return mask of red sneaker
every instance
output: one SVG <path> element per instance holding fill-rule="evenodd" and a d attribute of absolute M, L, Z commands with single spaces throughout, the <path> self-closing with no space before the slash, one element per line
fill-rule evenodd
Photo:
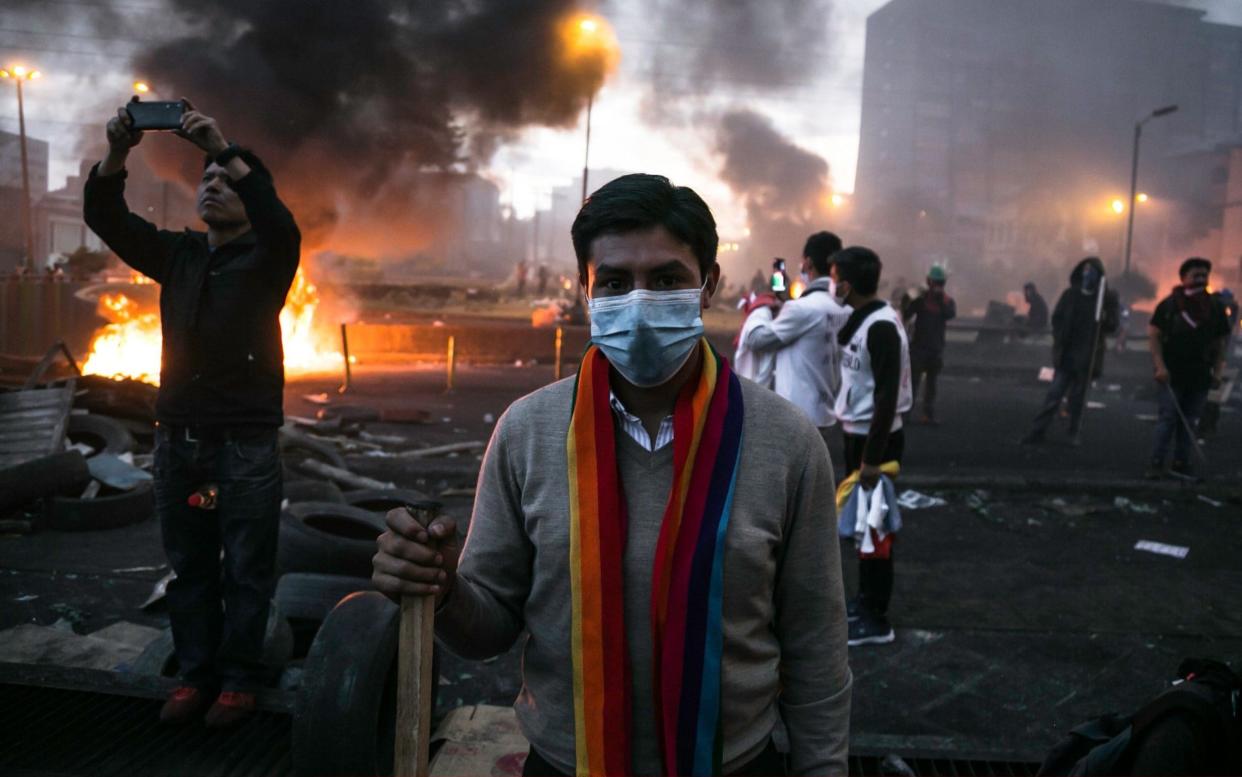
<path fill-rule="evenodd" d="M 175 689 L 162 707 L 160 714 L 160 720 L 165 723 L 180 724 L 185 723 L 199 716 L 207 706 L 208 700 L 207 694 L 198 688 L 190 686 L 180 686 Z"/>
<path fill-rule="evenodd" d="M 252 715 L 256 708 L 256 697 L 254 693 L 223 691 L 218 697 L 207 713 L 205 721 L 207 728 L 227 728 L 239 724 Z"/>

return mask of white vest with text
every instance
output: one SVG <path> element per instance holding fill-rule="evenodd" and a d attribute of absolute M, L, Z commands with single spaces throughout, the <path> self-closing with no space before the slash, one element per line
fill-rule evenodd
<path fill-rule="evenodd" d="M 904 328 L 895 310 L 888 304 L 868 316 L 853 334 L 842 350 L 840 363 L 842 383 L 836 398 L 835 413 L 847 434 L 864 435 L 869 432 L 874 410 L 875 378 L 867 345 L 868 334 L 871 327 L 878 322 L 891 322 L 896 329 L 901 343 L 901 372 L 897 408 L 891 430 L 895 432 L 902 427 L 902 414 L 910 410 L 913 403 L 908 339 Z"/>

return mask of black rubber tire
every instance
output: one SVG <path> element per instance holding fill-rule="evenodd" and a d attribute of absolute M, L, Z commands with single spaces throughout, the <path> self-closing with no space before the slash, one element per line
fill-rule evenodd
<path fill-rule="evenodd" d="M 292 620 L 322 622 L 336 605 L 345 597 L 355 592 L 373 590 L 372 581 L 368 578 L 312 573 L 290 573 L 282 576 L 278 582 L 275 597 L 277 606 L 285 617 Z"/>
<path fill-rule="evenodd" d="M 70 414 L 68 422 L 66 435 L 71 442 L 83 442 L 95 450 L 89 457 L 103 453 L 118 455 L 134 451 L 134 438 L 127 427 L 118 421 L 106 416 L 89 414 L 75 415 Z"/>
<path fill-rule="evenodd" d="M 154 488 L 150 482 L 139 485 L 132 491 L 89 499 L 69 497 L 55 497 L 45 500 L 45 508 L 40 527 L 62 531 L 89 531 L 118 528 L 145 521 L 153 515 L 155 510 Z"/>
<path fill-rule="evenodd" d="M 91 476 L 85 458 L 77 451 L 69 451 L 35 459 L 0 470 L 0 517 L 39 499 L 55 495 L 69 497 L 80 494 L 91 483 Z"/>
<path fill-rule="evenodd" d="M 283 497 L 291 503 L 308 502 L 324 502 L 345 503 L 343 492 L 334 482 L 323 480 L 290 480 L 286 479 L 283 484 Z"/>
<path fill-rule="evenodd" d="M 382 515 L 393 509 L 406 505 L 416 505 L 433 501 L 427 495 L 412 489 L 399 489 L 366 489 L 344 492 L 344 499 L 345 503 Z"/>
<path fill-rule="evenodd" d="M 290 462 L 307 458 L 313 458 L 339 468 L 346 469 L 347 465 L 343 457 L 334 447 L 310 438 L 305 435 L 282 427 L 279 436 L 280 445 L 283 459 Z"/>
<path fill-rule="evenodd" d="M 305 661 L 292 723 L 292 762 L 296 774 L 308 777 L 323 775 L 391 775 L 395 726 L 396 661 L 400 608 L 378 592 L 359 592 L 346 597 L 329 613 L 312 644 Z"/>
<path fill-rule="evenodd" d="M 341 575 L 369 579 L 373 571 L 371 561 L 377 550 L 376 539 L 385 529 L 383 517 L 349 505 L 326 502 L 293 503 L 282 512 L 278 553 L 278 567 L 282 573 L 305 572 Z"/>

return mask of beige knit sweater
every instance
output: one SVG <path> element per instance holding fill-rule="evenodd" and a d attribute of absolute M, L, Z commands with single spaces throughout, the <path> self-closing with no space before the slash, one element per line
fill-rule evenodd
<path fill-rule="evenodd" d="M 851 683 L 846 644 L 847 627 L 834 506 L 834 479 L 824 441 L 800 410 L 768 390 L 743 379 L 744 416 L 741 458 L 724 557 L 723 754 L 726 773 L 745 764 L 764 747 L 781 717 L 789 734 L 793 773 L 846 775 Z M 540 755 L 566 774 L 575 772 L 566 442 L 574 383 L 571 377 L 517 400 L 500 419 L 484 458 L 474 510 L 455 585 L 437 617 L 437 636 L 457 654 L 482 659 L 507 651 L 525 630 L 529 635 L 523 658 L 523 688 L 515 704 L 522 729 Z M 628 531 L 623 565 L 626 584 L 625 611 L 633 688 L 633 764 L 636 774 L 659 774 L 660 763 L 653 721 L 652 656 L 649 611 L 653 557 L 672 477 L 672 444 L 651 453 L 619 431 L 617 459 L 628 509 Z"/>

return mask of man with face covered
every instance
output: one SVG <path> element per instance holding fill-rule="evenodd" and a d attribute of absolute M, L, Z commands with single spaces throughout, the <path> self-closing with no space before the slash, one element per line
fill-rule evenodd
<path fill-rule="evenodd" d="M 703 336 L 702 316 L 719 284 L 714 217 L 696 193 L 656 175 L 623 176 L 599 189 L 584 204 L 570 229 L 590 312 L 592 340 L 576 375 L 519 399 L 500 418 L 484 458 L 469 532 L 459 552 L 454 521 L 442 517 L 423 530 L 404 511 L 391 511 L 374 560 L 374 584 L 387 595 L 434 594 L 438 602 L 436 636 L 460 655 L 481 660 L 505 652 L 526 631 L 517 717 L 531 745 L 525 775 L 602 774 L 846 774 L 851 676 L 846 655 L 846 612 L 834 521 L 823 516 L 835 490 L 827 450 L 808 417 L 775 394 L 737 376 Z M 773 744 L 778 718 L 788 733 L 788 761 Z"/>
<path fill-rule="evenodd" d="M 221 728 L 244 720 L 255 708 L 255 691 L 268 680 L 261 659 L 274 573 L 282 485 L 277 430 L 283 422 L 283 361 L 279 314 L 299 263 L 300 233 L 291 215 L 277 197 L 270 174 L 253 153 L 227 142 L 215 121 L 186 103 L 179 135 L 206 154 L 197 193 L 197 211 L 207 232 L 161 230 L 128 210 L 124 198 L 127 156 L 143 137 L 123 107 L 107 123 L 108 153 L 85 182 L 84 221 L 125 263 L 159 283 L 163 346 L 160 388 L 156 406 L 155 493 L 165 551 L 176 577 L 168 586 L 167 599 L 181 682 L 160 713 L 165 722 L 186 722 L 207 710 L 207 725 Z"/>
<path fill-rule="evenodd" d="M 1170 470 L 1176 475 L 1190 476 L 1192 469 L 1189 457 L 1192 428 L 1196 426 L 1210 390 L 1221 383 L 1227 352 L 1227 343 L 1231 328 L 1223 305 L 1207 292 L 1211 263 L 1202 257 L 1192 257 L 1183 262 L 1179 270 L 1180 284 L 1156 306 L 1149 324 L 1149 340 L 1157 389 L 1159 413 L 1147 477 L 1153 479 L 1161 477 L 1168 456 L 1171 439 L 1175 440 Z"/>
<path fill-rule="evenodd" d="M 1052 317 L 1054 379 L 1029 432 L 1020 442 L 1030 445 L 1044 443 L 1048 429 L 1064 397 L 1068 394 L 1070 420 L 1069 437 L 1070 445 L 1076 447 L 1080 444 L 1080 435 L 1086 392 L 1090 382 L 1101 373 L 1104 351 L 1104 337 L 1117 330 L 1119 304 L 1117 294 L 1106 286 L 1103 263 L 1096 257 L 1087 257 L 1076 265 L 1070 276 L 1070 285 L 1059 298 Z"/>

